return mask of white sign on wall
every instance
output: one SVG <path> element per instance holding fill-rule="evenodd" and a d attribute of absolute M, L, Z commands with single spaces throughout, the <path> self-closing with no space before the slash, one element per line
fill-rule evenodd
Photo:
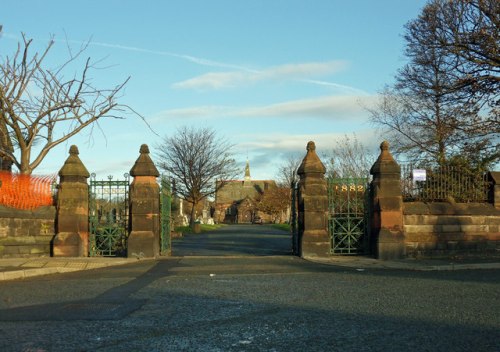
<path fill-rule="evenodd" d="M 412 177 L 414 181 L 426 181 L 426 170 L 424 169 L 415 169 L 413 170 L 412 171 Z"/>

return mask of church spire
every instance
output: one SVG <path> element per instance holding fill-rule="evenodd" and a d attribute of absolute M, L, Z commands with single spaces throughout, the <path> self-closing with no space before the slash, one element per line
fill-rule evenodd
<path fill-rule="evenodd" d="M 245 173 L 244 180 L 246 181 L 250 181 L 250 168 L 248 158 L 247 160 L 245 169 Z"/>

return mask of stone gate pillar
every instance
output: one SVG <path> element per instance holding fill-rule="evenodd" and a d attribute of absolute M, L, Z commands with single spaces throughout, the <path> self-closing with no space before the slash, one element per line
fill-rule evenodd
<path fill-rule="evenodd" d="M 89 225 L 88 212 L 88 203 L 89 193 L 87 179 L 90 175 L 86 168 L 78 156 L 79 152 L 76 145 L 72 145 L 69 152 L 69 156 L 62 167 L 59 172 L 60 181 L 58 186 L 56 212 L 56 234 L 52 242 L 52 254 L 56 257 L 84 257 L 88 256 Z"/>
<path fill-rule="evenodd" d="M 380 144 L 381 151 L 378 158 L 371 168 L 370 173 L 373 177 L 370 196 L 370 205 L 372 206 L 371 233 L 371 238 L 370 240 L 371 248 L 377 258 L 385 260 L 400 259 L 405 256 L 404 234 L 403 223 L 403 206 L 401 184 L 400 167 L 394 159 L 389 150 L 389 143 L 385 141 Z"/>
<path fill-rule="evenodd" d="M 324 257 L 330 255 L 330 244 L 327 226 L 328 200 L 327 191 L 327 183 L 324 177 L 326 171 L 325 167 L 315 152 L 316 147 L 314 142 L 310 141 L 307 145 L 307 153 L 302 162 L 297 172 L 299 176 L 298 203 L 298 211 L 299 215 L 298 222 L 298 251 L 300 256 L 305 257 Z"/>
<path fill-rule="evenodd" d="M 140 149 L 140 154 L 129 174 L 134 178 L 130 188 L 129 196 L 130 198 L 130 221 L 131 231 L 128 240 L 128 257 L 154 257 L 159 255 L 160 231 L 160 204 L 159 195 L 160 189 L 156 179 L 160 175 L 149 155 L 149 149 L 147 145 L 143 144 Z"/>

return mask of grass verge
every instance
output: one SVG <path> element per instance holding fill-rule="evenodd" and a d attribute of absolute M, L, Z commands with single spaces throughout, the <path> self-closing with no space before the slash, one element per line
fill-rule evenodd
<path fill-rule="evenodd" d="M 224 224 L 216 224 L 212 225 L 204 224 L 200 224 L 201 233 L 210 231 L 215 230 L 224 226 L 227 226 Z M 188 226 L 178 226 L 180 227 L 175 227 L 175 232 L 185 234 L 192 234 L 195 232 Z"/>
<path fill-rule="evenodd" d="M 289 224 L 272 224 L 270 225 L 274 228 L 288 232 L 290 232 L 291 228 Z"/>

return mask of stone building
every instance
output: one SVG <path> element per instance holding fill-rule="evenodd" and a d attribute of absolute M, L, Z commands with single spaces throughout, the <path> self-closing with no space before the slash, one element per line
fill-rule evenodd
<path fill-rule="evenodd" d="M 235 180 L 217 181 L 217 186 L 218 190 L 215 196 L 215 212 L 214 217 L 216 223 L 242 223 L 271 222 L 271 215 L 256 210 L 256 201 L 266 190 L 277 187 L 275 180 L 252 180 L 250 176 L 250 169 L 248 161 L 247 161 L 243 180 Z M 225 184 L 219 188 L 221 182 Z"/>

